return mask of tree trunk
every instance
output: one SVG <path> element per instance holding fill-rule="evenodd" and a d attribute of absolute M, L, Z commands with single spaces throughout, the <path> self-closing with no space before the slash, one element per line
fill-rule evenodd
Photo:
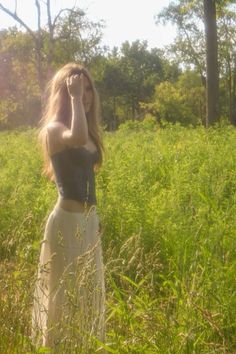
<path fill-rule="evenodd" d="M 217 31 L 216 18 L 216 0 L 204 0 L 204 10 L 205 24 L 206 46 L 206 63 L 207 71 L 206 94 L 206 126 L 212 125 L 219 120 L 219 82 L 218 59 Z"/>
<path fill-rule="evenodd" d="M 231 117 L 231 123 L 234 125 L 236 125 L 236 52 L 234 55 L 234 63 L 233 76 L 232 99 Z"/>

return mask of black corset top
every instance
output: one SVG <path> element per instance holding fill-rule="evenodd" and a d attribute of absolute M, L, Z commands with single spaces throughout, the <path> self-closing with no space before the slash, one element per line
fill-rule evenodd
<path fill-rule="evenodd" d="M 83 203 L 86 202 L 92 205 L 97 203 L 96 196 L 95 188 L 95 184 L 94 165 L 99 161 L 99 155 L 97 150 L 93 152 L 90 151 L 83 146 L 75 148 L 67 148 L 64 150 L 56 153 L 51 156 L 51 160 L 53 167 L 55 175 L 57 187 L 60 195 L 63 199 L 70 199 L 78 201 Z"/>

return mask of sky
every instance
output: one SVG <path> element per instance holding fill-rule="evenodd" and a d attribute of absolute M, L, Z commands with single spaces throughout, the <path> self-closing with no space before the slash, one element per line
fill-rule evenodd
<path fill-rule="evenodd" d="M 155 24 L 154 16 L 158 13 L 172 1 L 168 0 L 76 0 L 51 0 L 52 14 L 56 15 L 60 9 L 71 7 L 75 4 L 86 12 L 89 19 L 96 21 L 103 19 L 106 27 L 103 30 L 103 35 L 102 44 L 112 48 L 115 46 L 119 47 L 126 39 L 130 42 L 137 40 L 147 40 L 150 48 L 156 47 L 161 48 L 173 42 L 174 38 L 176 34 L 175 29 L 172 25 L 168 25 L 164 26 Z M 34 0 L 17 0 L 17 13 L 31 28 L 36 29 L 36 9 Z M 6 14 L 0 11 L 0 29 L 7 28 L 15 25 L 15 21 Z M 15 0 L 0 0 L 0 3 L 12 10 L 15 8 Z M 45 7 L 42 0 L 40 0 L 42 4 L 42 8 Z M 42 14 L 45 19 L 47 18 Z"/>

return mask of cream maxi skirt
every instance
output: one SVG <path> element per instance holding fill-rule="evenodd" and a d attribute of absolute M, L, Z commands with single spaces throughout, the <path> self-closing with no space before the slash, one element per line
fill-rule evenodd
<path fill-rule="evenodd" d="M 47 220 L 44 238 L 41 249 L 38 273 L 35 289 L 32 319 L 32 337 L 36 347 L 48 347 L 57 353 L 90 353 L 90 349 L 94 340 L 105 341 L 105 300 L 104 269 L 102 255 L 101 241 L 99 233 L 99 222 L 95 207 L 88 212 L 70 212 L 56 206 Z"/>

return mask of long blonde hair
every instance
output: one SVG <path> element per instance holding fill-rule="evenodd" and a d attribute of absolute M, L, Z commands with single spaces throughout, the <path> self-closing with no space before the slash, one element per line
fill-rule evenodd
<path fill-rule="evenodd" d="M 87 69 L 80 64 L 68 63 L 59 70 L 57 72 L 47 86 L 46 91 L 46 102 L 44 112 L 39 124 L 40 125 L 38 137 L 43 150 L 44 160 L 44 164 L 43 173 L 51 179 L 54 179 L 53 171 L 47 147 L 47 126 L 49 122 L 56 121 L 61 122 L 70 129 L 70 123 L 71 109 L 70 98 L 66 84 L 66 78 L 72 75 L 77 74 L 82 72 L 90 82 L 93 92 L 93 102 L 90 111 L 86 114 L 89 134 L 96 145 L 99 155 L 99 159 L 98 166 L 101 166 L 103 158 L 103 153 L 104 149 L 101 137 L 101 133 L 99 125 L 100 115 L 100 104 L 98 94 L 93 81 Z"/>

